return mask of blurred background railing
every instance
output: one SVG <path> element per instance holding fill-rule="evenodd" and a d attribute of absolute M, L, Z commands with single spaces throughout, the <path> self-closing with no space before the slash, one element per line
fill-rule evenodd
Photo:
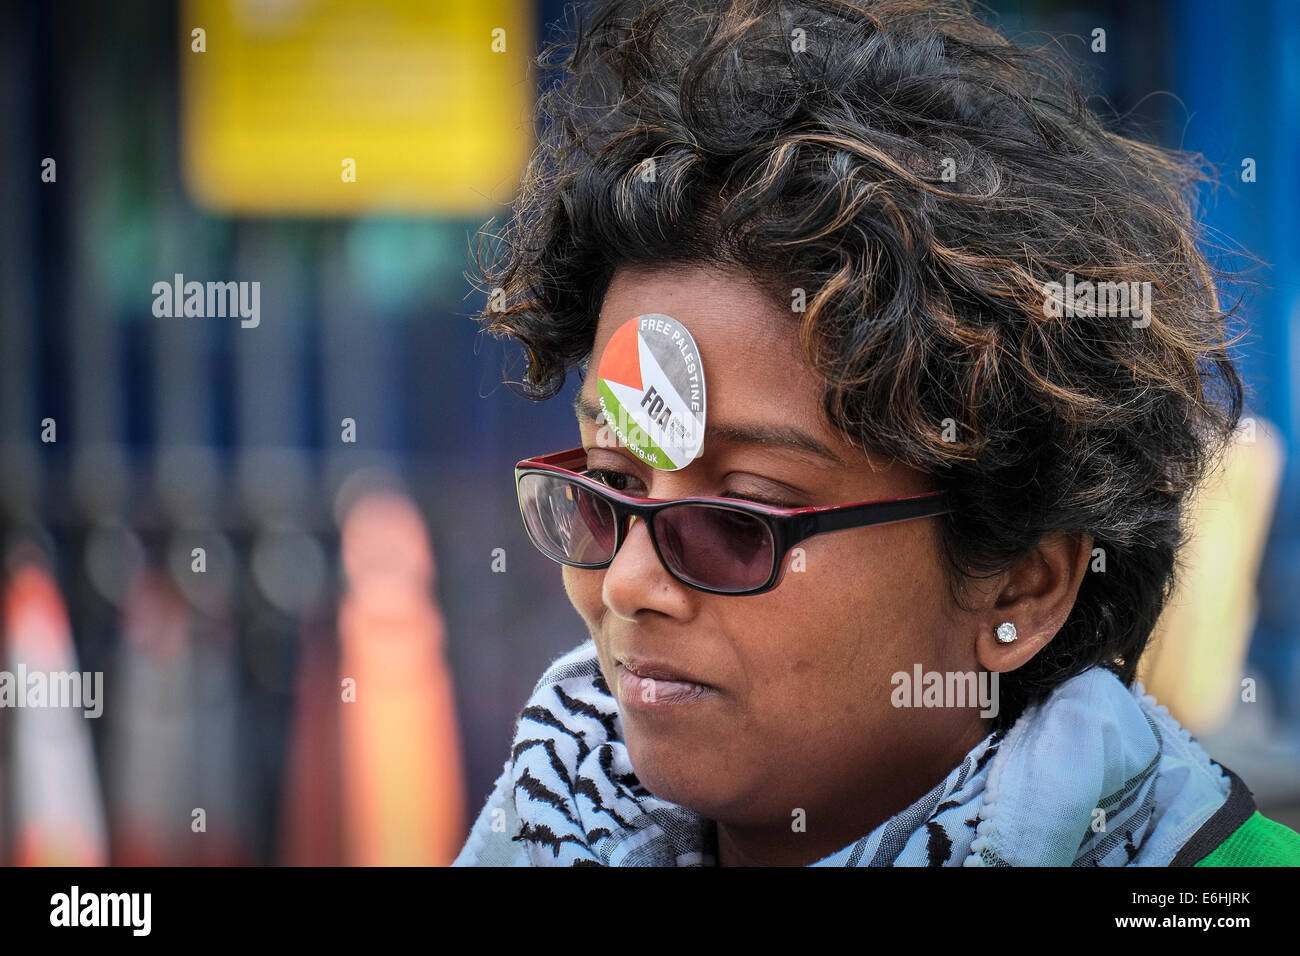
<path fill-rule="evenodd" d="M 517 459 L 572 444 L 576 431 L 564 399 L 533 407 L 500 383 L 523 370 L 518 353 L 476 333 L 482 293 L 465 282 L 471 240 L 490 216 L 505 217 L 531 142 L 538 44 L 572 24 L 561 3 L 269 0 L 92 3 L 20 0 L 0 8 L 0 556 L 5 666 L 103 673 L 103 717 L 56 709 L 0 708 L 0 860 L 13 863 L 447 863 L 505 759 L 517 710 L 547 662 L 586 637 L 553 565 L 531 549 L 520 527 L 510 468 Z M 1041 3 L 996 3 L 1003 27 L 1088 37 L 1063 46 L 1096 66 L 1095 80 L 1118 112 L 1170 144 L 1203 151 L 1230 180 L 1207 200 L 1206 221 L 1271 264 L 1240 318 L 1253 332 L 1242 358 L 1267 455 L 1228 499 L 1265 495 L 1253 529 L 1220 521 L 1200 553 L 1223 555 L 1228 539 L 1251 569 L 1225 598 L 1179 623 L 1207 638 L 1164 674 L 1240 673 L 1259 682 L 1258 700 L 1190 695 L 1173 707 L 1281 820 L 1300 827 L 1300 511 L 1300 299 L 1296 169 L 1300 156 L 1300 30 L 1282 2 Z M 1106 30 L 1107 53 L 1087 54 L 1095 28 Z M 1240 181 L 1244 158 L 1256 160 L 1256 181 Z M 1173 697 L 1188 679 L 1164 677 Z"/>

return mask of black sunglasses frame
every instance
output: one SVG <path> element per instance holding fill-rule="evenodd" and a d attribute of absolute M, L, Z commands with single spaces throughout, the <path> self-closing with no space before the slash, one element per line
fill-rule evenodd
<path fill-rule="evenodd" d="M 833 506 L 786 509 L 726 497 L 693 497 L 661 500 L 632 497 L 564 466 L 586 462 L 586 450 L 581 447 L 520 461 L 515 466 L 516 491 L 525 528 L 534 545 L 546 556 L 566 566 L 587 570 L 608 569 L 625 540 L 630 517 L 643 519 L 661 565 L 677 581 L 702 592 L 726 596 L 752 596 L 777 588 L 786 573 L 786 558 L 792 548 L 812 537 L 830 532 L 885 524 L 948 513 L 947 493 L 942 491 L 894 499 L 884 499 Z M 687 579 L 673 569 L 665 558 L 655 527 L 655 516 L 663 510 L 693 504 L 709 505 L 752 515 L 765 522 L 773 543 L 773 569 L 760 586 L 739 590 L 719 589 Z M 615 516 L 615 538 L 610 559 L 597 563 L 580 563 L 554 555 L 533 538 L 525 515 L 521 481 L 528 474 L 556 475 L 579 485 L 610 506 Z"/>

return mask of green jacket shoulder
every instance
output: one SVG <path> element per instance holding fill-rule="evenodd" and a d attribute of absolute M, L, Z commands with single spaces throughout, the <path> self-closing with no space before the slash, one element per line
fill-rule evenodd
<path fill-rule="evenodd" d="M 1170 865 L 1205 867 L 1255 867 L 1300 866 L 1300 833 L 1260 813 L 1247 786 L 1234 772 L 1221 764 L 1217 764 L 1231 782 L 1230 792 L 1223 806 L 1212 815 L 1182 847 Z"/>
<path fill-rule="evenodd" d="M 1300 866 L 1300 834 L 1286 826 L 1263 816 L 1257 809 L 1221 843 L 1194 865 L 1200 867 L 1222 867 L 1253 866 L 1257 867 Z"/>

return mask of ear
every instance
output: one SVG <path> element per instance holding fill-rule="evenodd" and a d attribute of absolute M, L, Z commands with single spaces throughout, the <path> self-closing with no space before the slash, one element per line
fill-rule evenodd
<path fill-rule="evenodd" d="M 1091 554 L 1093 539 L 1088 534 L 1063 532 L 1044 536 L 1026 556 L 1004 574 L 986 606 L 979 611 L 980 630 L 976 640 L 976 655 L 981 667 L 993 672 L 1010 672 L 1025 664 L 1057 635 L 1073 607 Z M 997 627 L 1006 621 L 1014 624 L 1017 636 L 1013 642 L 1001 643 L 996 638 Z"/>

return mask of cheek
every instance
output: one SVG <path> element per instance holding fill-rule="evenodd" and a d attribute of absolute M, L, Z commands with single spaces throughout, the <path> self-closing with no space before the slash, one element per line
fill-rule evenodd
<path fill-rule="evenodd" d="M 937 665 L 936 655 L 954 630 L 935 535 L 918 522 L 876 527 L 805 542 L 804 571 L 792 564 L 768 603 L 747 620 L 747 651 L 757 704 L 786 710 L 785 719 L 821 717 L 833 721 L 878 711 L 872 700 L 888 707 L 891 674 L 916 664 Z"/>
<path fill-rule="evenodd" d="M 900 522 L 895 524 L 862 529 L 839 536 L 829 536 L 824 552 L 816 554 L 818 567 L 825 567 L 825 588 L 841 598 L 840 608 L 852 607 L 864 624 L 884 626 L 888 622 L 909 622 L 913 631 L 918 624 L 932 622 L 936 613 L 946 607 L 947 597 L 938 543 L 932 528 L 923 522 Z M 809 553 L 810 570 L 814 555 Z"/>
<path fill-rule="evenodd" d="M 603 607 L 602 590 L 604 571 L 583 570 L 562 566 L 562 573 L 565 592 L 574 608 L 586 623 L 589 629 L 595 635 Z"/>

